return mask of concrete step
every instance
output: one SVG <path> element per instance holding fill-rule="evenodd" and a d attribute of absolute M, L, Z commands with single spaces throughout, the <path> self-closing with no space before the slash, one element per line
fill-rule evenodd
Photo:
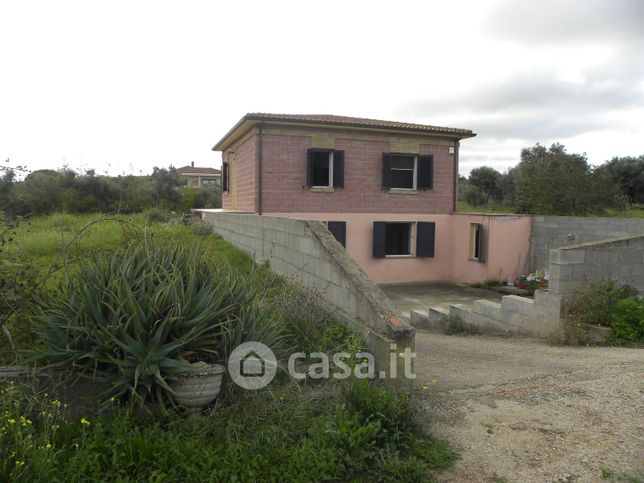
<path fill-rule="evenodd" d="M 472 311 L 459 304 L 450 304 L 450 316 L 455 316 L 460 318 L 467 324 L 477 327 L 482 334 L 506 334 L 512 332 L 512 327 L 507 323 Z"/>
<path fill-rule="evenodd" d="M 496 319 L 502 319 L 502 308 L 501 304 L 492 301 L 486 300 L 476 300 L 473 304 L 473 312 L 488 317 Z"/>
<path fill-rule="evenodd" d="M 501 309 L 524 315 L 531 316 L 535 314 L 536 310 L 535 303 L 533 299 L 513 295 L 502 296 Z"/>
<path fill-rule="evenodd" d="M 447 318 L 449 314 L 448 310 L 438 307 L 430 307 L 428 312 L 417 310 L 412 310 L 410 313 L 410 324 L 416 328 L 428 330 L 445 330 Z"/>

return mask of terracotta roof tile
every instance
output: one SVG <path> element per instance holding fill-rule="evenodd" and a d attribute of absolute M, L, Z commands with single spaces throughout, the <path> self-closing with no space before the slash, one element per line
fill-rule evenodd
<path fill-rule="evenodd" d="M 206 167 L 201 167 L 185 166 L 183 167 L 177 168 L 177 172 L 181 174 L 190 173 L 198 174 L 203 175 L 211 175 L 220 174 L 220 170 L 214 168 Z"/>
<path fill-rule="evenodd" d="M 320 114 L 285 114 L 263 113 L 248 113 L 239 120 L 213 148 L 214 151 L 224 149 L 229 141 L 235 139 L 245 131 L 249 122 L 254 123 L 258 122 L 291 123 L 314 125 L 361 128 L 401 131 L 442 135 L 456 137 L 460 139 L 476 136 L 471 130 L 413 123 L 380 120 L 365 118 Z"/>
<path fill-rule="evenodd" d="M 290 121 L 320 124 L 334 124 L 342 126 L 361 126 L 377 128 L 388 128 L 435 133 L 456 134 L 468 136 L 473 136 L 473 131 L 466 129 L 454 128 L 412 123 L 380 120 L 365 118 L 320 114 L 281 114 L 259 113 L 247 113 L 245 118 L 251 120 Z"/>

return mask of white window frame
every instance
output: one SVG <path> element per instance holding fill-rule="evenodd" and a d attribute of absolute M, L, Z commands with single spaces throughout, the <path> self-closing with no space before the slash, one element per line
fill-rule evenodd
<path fill-rule="evenodd" d="M 416 256 L 416 221 L 386 221 L 386 225 L 393 224 L 409 224 L 409 245 L 407 254 L 387 254 L 386 251 L 387 247 L 386 232 L 386 227 L 385 230 L 385 258 L 412 258 Z"/>
<path fill-rule="evenodd" d="M 418 164 L 418 155 L 414 155 L 403 153 L 391 153 L 392 157 L 395 156 L 413 156 L 414 161 L 413 170 L 413 186 L 410 188 L 404 188 L 391 186 L 390 189 L 393 190 L 400 190 L 417 191 L 417 186 Z M 390 171 L 408 171 L 408 169 L 402 169 L 394 168 L 390 165 Z M 393 181 L 393 176 L 391 178 Z"/>
<path fill-rule="evenodd" d="M 329 160 L 328 158 L 329 166 L 329 180 L 327 185 L 320 185 L 312 184 L 311 188 L 333 188 L 334 185 L 333 180 L 333 168 L 334 162 L 333 164 L 334 156 L 334 152 L 335 151 L 331 150 L 328 152 L 329 156 Z M 313 170 L 315 173 L 315 166 L 313 166 Z M 311 161 L 314 162 L 316 161 Z"/>

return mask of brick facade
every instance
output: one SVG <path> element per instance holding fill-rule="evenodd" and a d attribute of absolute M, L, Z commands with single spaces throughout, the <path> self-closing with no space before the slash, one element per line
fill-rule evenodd
<path fill-rule="evenodd" d="M 390 134 L 370 133 L 362 136 L 354 132 L 333 132 L 334 146 L 326 146 L 345 151 L 344 188 L 336 188 L 334 192 L 313 192 L 306 185 L 306 157 L 308 148 L 319 147 L 314 141 L 321 130 L 292 134 L 264 133 L 263 138 L 261 211 L 274 213 L 303 212 L 392 213 L 449 213 L 453 211 L 455 192 L 455 159 L 448 149 L 455 144 L 439 137 L 434 142 L 431 137 L 396 137 L 393 142 Z M 393 193 L 381 188 L 382 153 L 393 151 L 400 152 L 406 141 L 411 147 L 408 152 L 416 154 L 430 154 L 434 155 L 433 190 L 420 190 L 414 194 Z M 259 190 L 257 182 L 259 175 L 257 167 L 259 134 L 255 131 L 233 148 L 235 152 L 231 178 L 231 192 L 223 194 L 223 208 L 255 212 L 259 210 Z"/>
<path fill-rule="evenodd" d="M 256 204 L 258 191 L 257 174 L 257 136 L 253 135 L 233 147 L 234 155 L 223 153 L 223 159 L 230 162 L 229 186 L 230 190 L 226 192 L 222 192 L 222 205 L 223 209 L 255 212 L 257 209 Z"/>

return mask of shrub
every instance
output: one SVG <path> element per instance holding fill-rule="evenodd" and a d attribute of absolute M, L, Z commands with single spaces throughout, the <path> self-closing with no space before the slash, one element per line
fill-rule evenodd
<path fill-rule="evenodd" d="M 591 330 L 587 325 L 594 325 L 608 328 L 612 326 L 612 318 L 617 305 L 621 301 L 637 295 L 637 290 L 627 285 L 620 285 L 612 279 L 598 281 L 592 281 L 579 288 L 572 299 L 567 302 L 565 308 L 563 343 L 586 345 L 600 343 L 606 336 L 595 332 L 600 329 Z M 614 343 L 619 340 L 610 338 Z"/>
<path fill-rule="evenodd" d="M 617 302 L 614 307 L 610 319 L 612 331 L 610 338 L 612 342 L 620 344 L 627 343 L 640 343 L 644 342 L 644 300 L 636 297 L 628 297 Z"/>
<path fill-rule="evenodd" d="M 592 282 L 587 283 L 576 292 L 574 297 L 566 304 L 566 314 L 568 319 L 578 324 L 590 324 L 606 326 L 610 326 L 610 321 L 615 305 L 618 301 L 638 294 L 637 290 L 630 286 L 626 285 L 619 285 L 616 281 L 609 279 L 600 281 Z"/>
<path fill-rule="evenodd" d="M 60 366 L 72 367 L 83 377 L 95 379 L 109 386 L 101 398 L 106 401 L 113 397 L 121 397 L 142 405 L 151 400 L 162 403 L 171 391 L 167 383 L 187 368 L 187 360 L 223 360 L 233 344 L 252 339 L 277 347 L 283 339 L 269 317 L 261 317 L 256 306 L 256 296 L 251 277 L 242 276 L 224 266 L 214 264 L 199 245 L 174 246 L 157 242 L 145 241 L 117 250 L 110 255 L 94 254 L 80 264 L 76 273 L 69 281 L 62 283 L 59 291 L 41 302 L 40 326 L 39 331 L 44 347 L 34 356 L 49 360 Z"/>

